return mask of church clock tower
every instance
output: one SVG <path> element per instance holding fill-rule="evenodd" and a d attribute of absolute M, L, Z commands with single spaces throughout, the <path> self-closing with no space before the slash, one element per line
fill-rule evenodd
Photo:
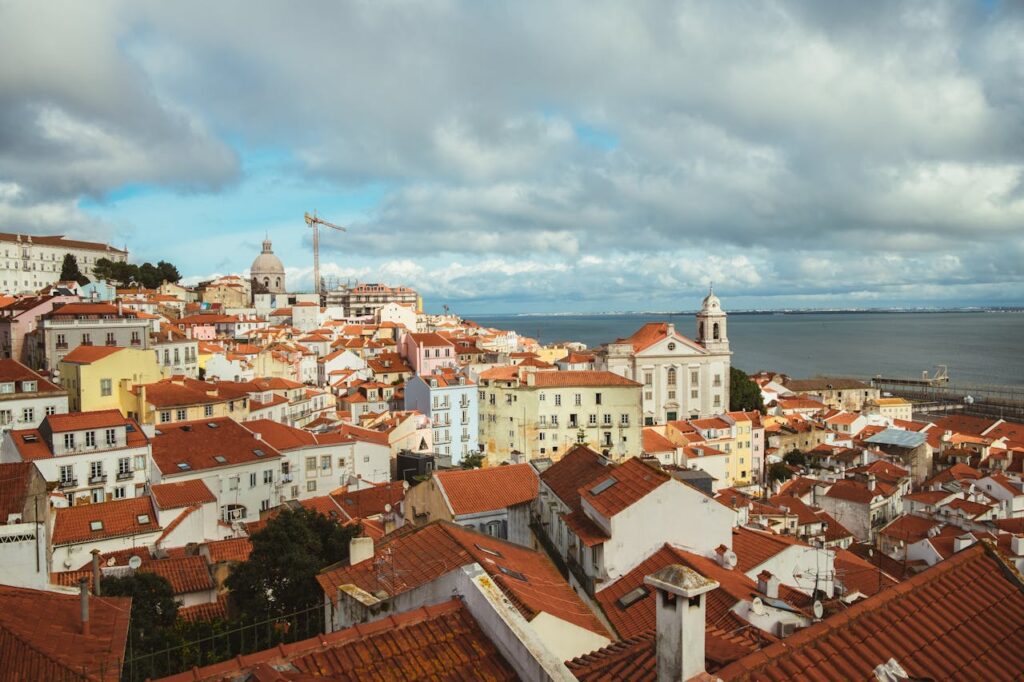
<path fill-rule="evenodd" d="M 712 286 L 703 301 L 701 309 L 697 316 L 697 341 L 712 353 L 729 353 L 729 344 L 727 334 L 727 315 L 722 309 L 719 299 L 713 292 Z"/>

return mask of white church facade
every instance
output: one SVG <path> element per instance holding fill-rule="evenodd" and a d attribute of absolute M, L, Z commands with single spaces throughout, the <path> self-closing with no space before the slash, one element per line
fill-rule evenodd
<path fill-rule="evenodd" d="M 696 341 L 676 331 L 674 324 L 663 322 L 646 324 L 629 337 L 610 343 L 598 356 L 598 366 L 642 384 L 642 416 L 645 426 L 691 418 L 703 418 L 722 413 L 729 409 L 729 386 L 731 355 L 727 333 L 727 316 L 713 290 L 705 298 L 696 319 Z"/>

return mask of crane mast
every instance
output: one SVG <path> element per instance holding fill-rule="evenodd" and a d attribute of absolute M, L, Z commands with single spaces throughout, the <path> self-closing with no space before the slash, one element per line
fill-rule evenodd
<path fill-rule="evenodd" d="M 313 233 L 314 275 L 314 292 L 319 295 L 321 294 L 321 287 L 319 257 L 319 226 L 322 226 L 343 232 L 348 231 L 343 227 L 326 221 L 318 217 L 315 210 L 312 214 L 305 212 L 304 217 L 307 226 L 312 227 Z"/>

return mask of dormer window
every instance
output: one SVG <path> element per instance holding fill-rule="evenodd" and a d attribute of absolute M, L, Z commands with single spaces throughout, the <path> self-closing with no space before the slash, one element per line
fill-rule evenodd
<path fill-rule="evenodd" d="M 15 382 L 4 382 L 0 384 L 0 394 L 11 394 L 15 392 Z"/>
<path fill-rule="evenodd" d="M 100 520 L 95 520 L 90 522 L 90 530 L 94 532 L 103 530 L 103 522 Z"/>

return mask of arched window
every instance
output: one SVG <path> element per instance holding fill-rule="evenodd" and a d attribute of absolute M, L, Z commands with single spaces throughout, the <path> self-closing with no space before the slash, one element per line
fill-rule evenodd
<path fill-rule="evenodd" d="M 704 323 L 700 321 L 699 326 L 698 335 L 702 340 L 704 337 Z"/>
<path fill-rule="evenodd" d="M 677 380 L 677 374 L 675 368 L 669 368 L 667 372 L 667 383 L 671 386 L 676 384 Z"/>
<path fill-rule="evenodd" d="M 269 288 L 270 284 L 270 279 L 269 277 L 265 277 L 263 282 L 265 287 Z"/>
<path fill-rule="evenodd" d="M 713 326 L 713 340 L 720 340 L 720 325 L 716 322 Z"/>
<path fill-rule="evenodd" d="M 280 288 L 281 286 L 281 280 L 279 276 L 275 281 L 275 286 L 276 288 Z"/>

